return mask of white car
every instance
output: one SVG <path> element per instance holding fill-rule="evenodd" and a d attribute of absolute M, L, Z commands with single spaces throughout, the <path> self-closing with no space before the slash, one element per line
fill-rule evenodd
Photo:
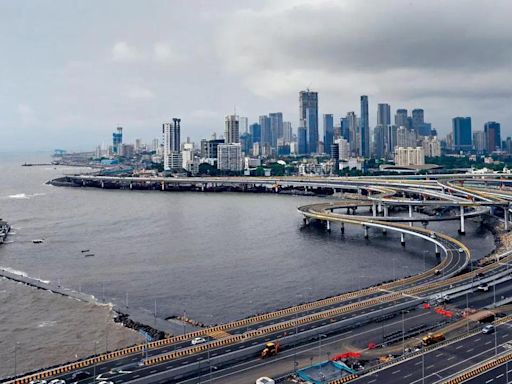
<path fill-rule="evenodd" d="M 115 384 L 111 381 L 101 381 L 97 384 Z"/>
<path fill-rule="evenodd" d="M 202 337 L 197 337 L 191 340 L 191 345 L 195 345 L 203 343 L 207 342 L 206 341 L 206 339 Z"/>
<path fill-rule="evenodd" d="M 272 379 L 268 377 L 260 377 L 260 378 L 256 380 L 256 384 L 275 384 L 275 381 Z"/>
<path fill-rule="evenodd" d="M 31 380 L 29 384 L 47 384 L 47 381 L 45 380 L 33 380 L 32 382 Z"/>
<path fill-rule="evenodd" d="M 54 379 L 50 381 L 49 384 L 66 384 L 65 380 L 61 379 Z"/>

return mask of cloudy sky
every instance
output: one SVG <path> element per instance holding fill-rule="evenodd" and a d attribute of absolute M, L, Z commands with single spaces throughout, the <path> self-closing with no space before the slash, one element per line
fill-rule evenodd
<path fill-rule="evenodd" d="M 182 135 L 197 140 L 223 130 L 223 116 L 235 110 L 254 122 L 260 114 L 282 111 L 296 129 L 298 120 L 298 91 L 308 87 L 319 92 L 320 113 L 332 113 L 338 117 L 353 109 L 359 114 L 359 96 L 366 93 L 370 99 L 370 124 L 375 124 L 377 103 L 390 102 L 393 111 L 400 107 L 425 109 L 425 116 L 443 136 L 450 130 L 452 116 L 472 115 L 474 129 L 480 129 L 487 120 L 502 122 L 502 135 L 512 135 L 512 3 L 508 0 L 421 0 L 229 0 L 0 0 L 0 151 L 26 149 L 92 149 L 96 144 L 110 142 L 112 132 L 117 125 L 123 125 L 128 140 L 141 138 L 147 141 L 160 136 L 160 124 L 174 116 L 182 117 Z"/>

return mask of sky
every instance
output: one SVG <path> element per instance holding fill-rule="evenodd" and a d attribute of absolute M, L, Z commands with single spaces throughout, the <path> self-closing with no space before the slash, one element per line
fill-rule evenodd
<path fill-rule="evenodd" d="M 123 125 L 127 142 L 141 137 L 146 143 L 161 135 L 161 124 L 175 116 L 182 119 L 182 138 L 189 136 L 195 141 L 223 131 L 225 115 L 236 112 L 254 122 L 261 115 L 280 111 L 296 130 L 299 118 L 298 92 L 307 88 L 319 92 L 319 113 L 333 113 L 336 119 L 350 111 L 359 112 L 359 96 L 369 95 L 370 126 L 375 126 L 377 103 L 390 103 L 393 113 L 398 108 L 424 108 L 426 120 L 443 136 L 451 130 L 451 119 L 456 116 L 472 116 L 474 130 L 482 129 L 484 121 L 501 121 L 503 138 L 512 134 L 512 2 L 508 0 L 371 0 L 73 0 L 0 0 L 0 151 L 69 149 L 74 150 L 93 150 L 97 144 L 109 144 L 115 127 Z"/>

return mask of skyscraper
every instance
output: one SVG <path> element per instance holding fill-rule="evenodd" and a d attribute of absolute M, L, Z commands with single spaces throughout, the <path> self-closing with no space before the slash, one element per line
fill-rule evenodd
<path fill-rule="evenodd" d="M 352 112 L 348 112 L 346 119 L 349 135 L 350 150 L 351 154 L 356 155 L 359 153 L 359 139 L 358 124 L 358 120 L 355 112 L 351 111 Z"/>
<path fill-rule="evenodd" d="M 292 141 L 293 135 L 292 125 L 291 122 L 287 121 L 284 121 L 283 124 L 283 138 L 285 143 L 289 143 Z"/>
<path fill-rule="evenodd" d="M 272 138 L 271 135 L 271 128 L 270 119 L 269 117 L 265 115 L 261 115 L 259 118 L 260 132 L 260 139 L 261 137 L 260 144 L 263 146 L 272 144 L 271 143 Z"/>
<path fill-rule="evenodd" d="M 121 127 L 117 127 L 116 132 L 113 133 L 112 138 L 112 144 L 113 142 L 112 148 L 112 152 L 115 154 L 119 154 L 119 149 L 123 142 L 123 134 L 122 132 L 123 128 Z"/>
<path fill-rule="evenodd" d="M 453 145 L 454 149 L 458 151 L 467 151 L 471 150 L 472 146 L 472 136 L 471 117 L 456 117 L 452 119 Z"/>
<path fill-rule="evenodd" d="M 501 132 L 500 123 L 494 122 L 495 121 L 485 122 L 484 129 L 485 135 L 486 149 L 489 153 L 501 148 Z"/>
<path fill-rule="evenodd" d="M 271 138 L 270 143 L 273 148 L 277 148 L 277 142 L 278 138 L 282 138 L 283 136 L 283 115 L 280 111 L 275 113 L 271 113 L 269 114 L 270 122 L 270 128 Z"/>
<path fill-rule="evenodd" d="M 227 115 L 225 118 L 225 132 L 224 130 L 225 142 L 226 144 L 239 143 L 240 139 L 239 123 L 239 119 L 237 115 Z"/>
<path fill-rule="evenodd" d="M 487 144 L 486 141 L 486 136 L 484 131 L 476 131 L 474 132 L 473 133 L 473 147 L 475 151 L 479 154 L 483 153 L 486 149 Z"/>
<path fill-rule="evenodd" d="M 368 96 L 364 95 L 360 97 L 360 104 L 361 112 L 360 123 L 360 127 L 359 131 L 360 131 L 359 155 L 366 158 L 370 156 L 370 145 L 369 147 L 370 139 L 369 126 L 368 103 Z"/>
<path fill-rule="evenodd" d="M 261 125 L 257 123 L 250 124 L 249 131 L 252 137 L 253 143 L 260 142 L 261 142 Z"/>
<path fill-rule="evenodd" d="M 300 125 L 306 128 L 307 134 L 307 153 L 316 153 L 318 148 L 318 141 L 319 137 L 318 132 L 318 92 L 313 92 L 309 90 L 299 92 L 299 109 Z"/>
<path fill-rule="evenodd" d="M 412 120 L 413 128 L 416 133 L 416 134 L 422 134 L 421 130 L 424 123 L 424 110 L 422 109 L 414 109 L 412 112 Z"/>
<path fill-rule="evenodd" d="M 248 133 L 248 119 L 249 118 L 240 116 L 239 119 L 239 129 L 240 135 L 244 133 Z"/>
<path fill-rule="evenodd" d="M 406 127 L 408 126 L 408 122 L 407 120 L 408 116 L 407 112 L 408 113 L 407 109 L 397 109 L 395 116 L 395 125 L 398 127 L 402 126 Z"/>
<path fill-rule="evenodd" d="M 332 143 L 333 145 L 334 129 L 334 124 L 333 115 L 331 114 L 324 114 L 323 117 L 324 142 L 324 149 L 326 152 L 330 150 Z"/>
<path fill-rule="evenodd" d="M 379 105 L 378 103 L 377 120 L 377 125 L 386 125 L 384 126 L 391 125 L 390 105 L 385 103 L 380 103 Z"/>
<path fill-rule="evenodd" d="M 297 133 L 297 139 L 298 153 L 299 155 L 303 155 L 307 153 L 308 152 L 307 143 L 307 130 L 306 128 L 302 126 L 298 128 Z"/>
<path fill-rule="evenodd" d="M 164 151 L 164 169 L 167 170 L 181 168 L 182 164 L 182 160 L 180 154 L 180 141 L 181 129 L 180 125 L 181 119 L 177 118 L 173 118 L 171 123 L 164 123 L 162 127 Z"/>

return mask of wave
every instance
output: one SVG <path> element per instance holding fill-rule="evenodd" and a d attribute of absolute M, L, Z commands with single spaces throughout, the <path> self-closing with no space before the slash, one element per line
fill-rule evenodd
<path fill-rule="evenodd" d="M 57 322 L 55 321 L 44 321 L 40 323 L 36 326 L 39 328 L 50 326 L 52 326 L 56 325 Z"/>
<path fill-rule="evenodd" d="M 8 198 L 15 199 L 28 199 L 29 197 L 24 193 L 19 193 L 21 194 L 17 194 L 9 195 Z"/>
<path fill-rule="evenodd" d="M 7 198 L 14 199 L 29 199 L 31 198 L 45 195 L 45 193 L 39 193 L 29 194 L 23 193 L 20 193 L 16 194 L 8 195 Z"/>
<path fill-rule="evenodd" d="M 0 267 L 0 269 L 9 273 L 24 277 L 41 282 L 45 284 L 49 284 L 52 282 L 49 280 L 44 280 L 42 279 L 29 276 L 26 272 L 17 270 L 9 267 Z"/>

